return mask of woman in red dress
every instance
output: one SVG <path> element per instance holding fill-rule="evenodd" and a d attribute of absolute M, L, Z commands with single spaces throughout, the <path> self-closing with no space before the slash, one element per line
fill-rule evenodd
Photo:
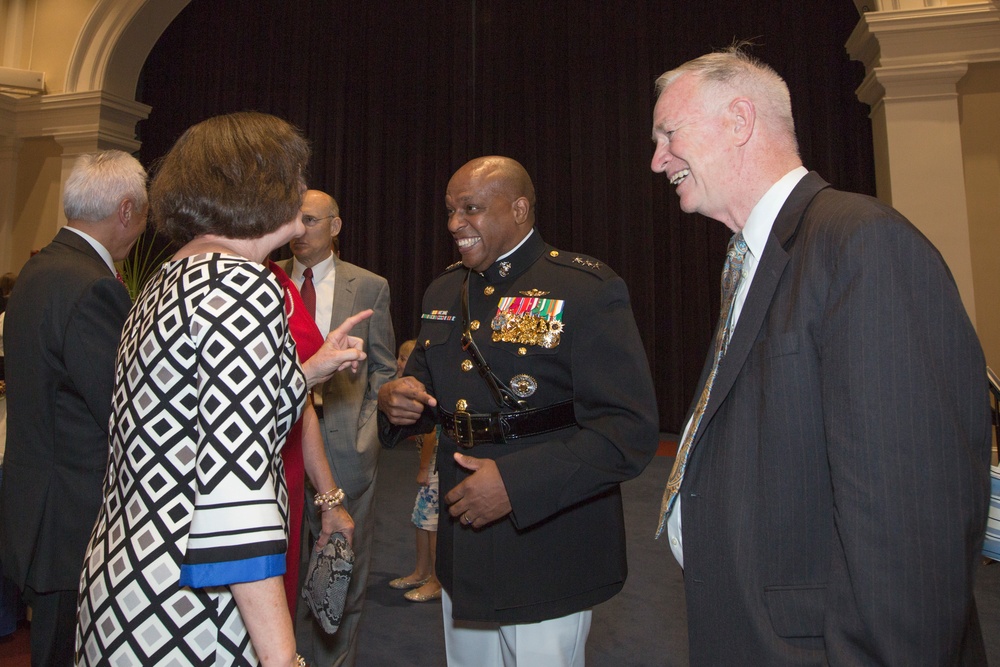
<path fill-rule="evenodd" d="M 313 505 L 305 506 L 305 474 L 317 490 L 330 490 L 338 488 L 328 463 L 316 413 L 310 400 L 306 404 L 301 419 L 293 426 L 281 451 L 289 495 L 288 547 L 286 553 L 286 570 L 283 577 L 287 601 L 293 621 L 298 599 L 299 568 L 301 549 L 301 533 L 304 511 L 317 511 Z M 318 350 L 324 341 L 313 319 L 308 313 L 296 287 L 284 271 L 272 261 L 268 261 L 268 266 L 282 287 L 285 295 L 285 306 L 291 335 L 295 342 L 300 362 L 304 362 Z M 342 504 L 321 513 L 322 530 L 316 545 L 317 550 L 322 549 L 333 533 L 342 532 L 351 544 L 353 539 L 354 522 Z"/>

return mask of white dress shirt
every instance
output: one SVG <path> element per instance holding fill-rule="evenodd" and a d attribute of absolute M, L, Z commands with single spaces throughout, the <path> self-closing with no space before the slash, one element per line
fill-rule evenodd
<path fill-rule="evenodd" d="M 742 230 L 748 249 L 742 268 L 742 277 L 734 298 L 732 322 L 729 333 L 731 337 L 737 326 L 742 309 L 776 217 L 791 192 L 798 183 L 809 171 L 801 166 L 789 172 L 773 185 L 756 204 L 750 214 Z M 678 495 L 666 526 L 672 554 L 683 569 L 683 554 L 681 507 L 681 496 Z M 689 419 L 682 434 L 681 442 L 691 427 L 691 420 Z"/>
<path fill-rule="evenodd" d="M 113 259 L 109 251 L 98 241 L 88 234 L 77 228 L 66 226 L 66 229 L 77 234 L 86 240 L 101 257 L 104 261 L 113 275 L 118 275 Z"/>

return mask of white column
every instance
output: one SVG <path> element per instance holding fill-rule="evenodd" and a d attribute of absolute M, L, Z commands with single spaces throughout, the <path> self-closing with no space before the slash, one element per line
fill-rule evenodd
<path fill-rule="evenodd" d="M 846 45 L 851 57 L 864 63 L 867 75 L 857 92 L 859 99 L 871 106 L 878 196 L 909 218 L 939 249 L 954 275 L 971 320 L 976 323 L 975 294 L 960 119 L 960 102 L 957 85 L 972 63 L 1000 61 L 1000 7 L 997 0 L 945 4 L 935 0 L 854 0 L 864 13 Z"/>
<path fill-rule="evenodd" d="M 942 253 L 957 283 L 970 318 L 975 322 L 975 308 L 968 211 L 966 196 L 956 83 L 967 72 L 967 65 L 960 63 L 875 68 L 858 90 L 859 99 L 870 105 L 873 128 L 878 128 L 881 136 L 876 140 L 877 190 L 879 198 L 888 202 L 914 223 Z"/>

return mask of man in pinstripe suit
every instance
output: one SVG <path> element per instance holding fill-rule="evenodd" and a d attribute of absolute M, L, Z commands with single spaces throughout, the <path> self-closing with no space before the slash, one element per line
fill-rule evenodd
<path fill-rule="evenodd" d="M 984 357 L 948 269 L 936 249 L 899 213 L 874 199 L 837 191 L 801 165 L 786 84 L 772 69 L 735 48 L 696 59 L 659 77 L 653 123 L 653 172 L 664 173 L 676 189 L 682 209 L 722 221 L 748 245 L 727 329 L 728 347 L 714 369 L 716 354 L 709 354 L 698 395 L 708 401 L 685 426 L 690 445 L 678 458 L 679 491 L 666 492 L 661 519 L 684 571 L 692 665 L 986 664 L 973 594 L 973 573 L 985 521 L 990 436 Z"/>

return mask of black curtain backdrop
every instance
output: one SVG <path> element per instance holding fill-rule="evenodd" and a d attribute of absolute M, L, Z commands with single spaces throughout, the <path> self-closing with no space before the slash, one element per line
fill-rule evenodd
<path fill-rule="evenodd" d="M 667 179 L 650 171 L 653 82 L 659 74 L 689 59 L 744 38 L 756 41 L 753 53 L 773 66 L 789 83 L 804 163 L 839 188 L 874 194 L 874 172 L 868 108 L 853 95 L 864 74 L 861 64 L 849 60 L 844 45 L 859 18 L 851 0 L 718 0 L 713 2 L 540 0 L 384 0 L 377 2 L 329 0 L 193 0 L 161 37 L 142 69 L 137 99 L 153 107 L 149 119 L 139 124 L 142 163 L 150 167 L 189 125 L 216 114 L 253 109 L 278 115 L 301 127 L 314 146 L 309 183 L 337 197 L 345 224 L 340 236 L 342 257 L 388 278 L 397 340 L 416 337 L 423 289 L 458 256 L 447 233 L 443 199 L 449 176 L 469 159 L 486 154 L 508 155 L 520 161 L 532 176 L 538 193 L 537 227 L 547 241 L 563 249 L 589 254 L 610 264 L 626 281 L 656 383 L 662 431 L 677 433 L 692 397 L 717 316 L 719 276 L 729 232 L 721 223 L 682 213 Z"/>

